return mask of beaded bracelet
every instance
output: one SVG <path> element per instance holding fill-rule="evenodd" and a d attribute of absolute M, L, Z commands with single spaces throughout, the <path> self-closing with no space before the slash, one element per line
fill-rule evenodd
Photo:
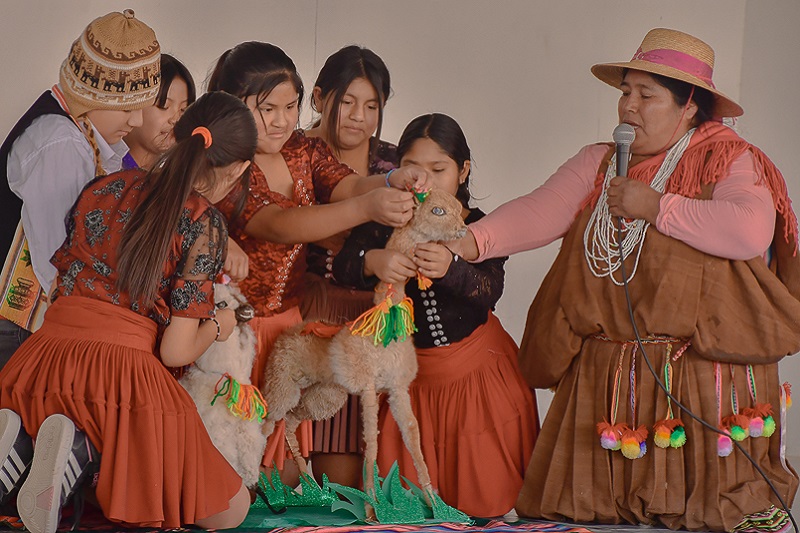
<path fill-rule="evenodd" d="M 214 342 L 218 342 L 221 332 L 221 328 L 219 323 L 215 317 L 211 317 L 206 320 L 213 321 L 216 326 L 216 336 Z"/>
<path fill-rule="evenodd" d="M 385 176 L 385 182 L 386 186 L 391 188 L 392 186 L 390 183 L 389 179 L 390 175 L 397 169 L 392 169 L 388 171 Z"/>

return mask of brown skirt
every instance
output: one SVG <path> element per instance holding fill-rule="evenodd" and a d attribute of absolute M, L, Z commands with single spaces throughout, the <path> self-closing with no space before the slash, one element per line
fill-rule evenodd
<path fill-rule="evenodd" d="M 277 337 L 287 329 L 303 321 L 297 306 L 282 313 L 268 317 L 256 317 L 249 322 L 257 338 L 257 347 L 256 358 L 251 376 L 251 382 L 259 388 L 263 388 L 266 364 Z M 277 469 L 283 470 L 285 458 L 291 458 L 291 454 L 285 441 L 285 422 L 282 420 L 276 424 L 273 432 L 268 438 L 261 465 L 272 468 L 274 462 Z M 303 421 L 296 433 L 300 446 L 301 454 L 305 457 L 309 456 L 312 439 L 310 421 Z"/>
<path fill-rule="evenodd" d="M 313 273 L 305 273 L 305 296 L 300 308 L 303 318 L 309 321 L 323 321 L 335 324 L 343 324 L 353 320 L 374 305 L 373 300 L 374 292 L 357 290 L 338 286 Z M 346 404 L 330 419 L 313 422 L 313 442 L 312 453 L 363 453 L 363 440 L 360 401 L 357 396 L 349 395 Z"/>
<path fill-rule="evenodd" d="M 517 346 L 494 315 L 490 313 L 488 322 L 474 331 L 470 336 L 449 346 L 418 350 L 419 372 L 409 390 L 413 411 L 419 423 L 422 450 L 434 486 L 445 502 L 473 516 L 489 517 L 502 515 L 513 509 L 538 432 L 538 418 L 535 399 L 522 377 L 516 364 Z M 380 411 L 378 457 L 379 470 L 385 474 L 396 459 L 399 463 L 401 474 L 417 484 L 417 477 L 410 455 L 405 448 L 397 425 L 384 401 Z"/>
<path fill-rule="evenodd" d="M 673 405 L 673 414 L 685 424 L 686 443 L 677 449 L 654 446 L 653 426 L 668 415 L 667 397 L 656 384 L 639 352 L 633 364 L 633 346 L 629 343 L 623 352 L 621 344 L 587 337 L 581 351 L 559 383 L 528 468 L 516 508 L 520 516 L 580 522 L 663 524 L 671 529 L 730 531 L 748 514 L 765 511 L 778 502 L 761 476 L 737 448 L 727 457 L 718 456 L 718 434 L 708 430 Z M 712 425 L 718 425 L 718 404 L 723 417 L 732 414 L 731 397 L 737 396 L 740 408 L 750 406 L 747 366 L 722 364 L 720 386 L 721 398 L 717 399 L 715 363 L 702 358 L 690 346 L 680 358 L 672 362 L 672 394 L 685 406 Z M 781 461 L 780 385 L 777 364 L 753 365 L 753 379 L 759 402 L 771 403 L 777 428 L 772 437 L 747 437 L 740 444 L 755 459 L 789 505 L 797 489 L 797 476 L 790 466 L 785 469 Z M 612 399 L 617 396 L 616 422 L 647 429 L 646 453 L 638 459 L 628 459 L 619 451 L 609 451 L 601 447 L 596 424 L 613 418 Z M 659 377 L 663 379 L 668 343 L 646 344 L 647 353 Z M 614 395 L 616 370 L 622 368 L 618 395 Z M 672 356 L 686 341 L 674 342 Z M 636 383 L 632 403 L 630 382 Z"/>
<path fill-rule="evenodd" d="M 227 509 L 231 498 L 241 489 L 242 481 L 211 441 L 192 399 L 154 354 L 157 327 L 151 320 L 114 305 L 85 297 L 60 297 L 48 310 L 42 327 L 21 346 L 0 373 L 0 406 L 13 410 L 21 416 L 26 431 L 34 438 L 46 416 L 58 413 L 66 415 L 86 434 L 102 455 L 96 491 L 101 510 L 109 520 L 133 527 L 176 528 L 216 514 Z"/>

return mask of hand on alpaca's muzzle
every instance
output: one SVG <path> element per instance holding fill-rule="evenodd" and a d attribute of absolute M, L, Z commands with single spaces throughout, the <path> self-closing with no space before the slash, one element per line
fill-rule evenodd
<path fill-rule="evenodd" d="M 236 319 L 238 324 L 243 324 L 249 322 L 255 315 L 255 310 L 250 304 L 244 304 L 235 309 L 235 313 Z M 217 309 L 224 309 L 228 307 L 228 303 L 223 301 L 216 304 Z"/>

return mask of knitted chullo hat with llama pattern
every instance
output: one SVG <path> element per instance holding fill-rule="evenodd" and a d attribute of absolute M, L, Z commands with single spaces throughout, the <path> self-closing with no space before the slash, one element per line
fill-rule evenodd
<path fill-rule="evenodd" d="M 127 9 L 124 13 L 112 12 L 91 22 L 73 44 L 68 56 L 62 64 L 59 75 L 59 84 L 72 116 L 78 117 L 91 110 L 102 109 L 127 111 L 145 108 L 153 104 L 158 93 L 160 78 L 160 47 L 153 30 L 148 26 L 135 18 L 133 10 Z"/>

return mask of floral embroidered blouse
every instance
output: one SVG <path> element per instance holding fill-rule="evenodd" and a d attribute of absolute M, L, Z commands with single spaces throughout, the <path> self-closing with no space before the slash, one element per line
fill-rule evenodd
<path fill-rule="evenodd" d="M 375 157 L 370 160 L 368 170 L 368 175 L 383 174 L 398 167 L 397 147 L 394 144 L 374 138 L 370 138 L 370 150 L 375 149 Z M 335 255 L 338 250 L 333 250 L 314 244 L 309 244 L 307 260 L 308 264 L 308 270 L 320 276 L 333 281 L 332 268 Z"/>
<path fill-rule="evenodd" d="M 169 325 L 172 316 L 192 318 L 207 318 L 215 315 L 213 281 L 223 268 L 228 235 L 224 218 L 203 196 L 193 192 L 185 204 L 173 238 L 173 247 L 164 265 L 155 305 L 148 310 L 117 288 L 117 252 L 124 229 L 134 209 L 142 199 L 146 170 L 132 169 L 98 178 L 87 185 L 72 208 L 67 218 L 67 237 L 50 261 L 58 269 L 57 286 L 52 296 L 53 300 L 61 296 L 79 296 L 91 298 L 122 306 L 153 320 L 161 327 Z"/>
<path fill-rule="evenodd" d="M 246 234 L 244 230 L 247 224 L 260 209 L 267 205 L 274 204 L 285 209 L 294 207 L 328 203 L 334 189 L 343 178 L 354 173 L 350 167 L 339 162 L 322 139 L 307 137 L 298 129 L 280 149 L 294 182 L 293 194 L 291 198 L 270 189 L 263 171 L 255 164 L 251 165 L 250 188 L 243 211 L 238 218 L 232 219 L 237 199 L 242 193 L 241 189 L 235 189 L 217 205 L 229 220 L 231 235 L 248 255 L 250 266 L 248 277 L 240 282 L 239 286 L 244 295 L 255 309 L 257 316 L 270 316 L 299 305 L 303 294 L 303 276 L 306 270 L 306 245 L 302 243 L 284 244 L 256 239 Z"/>

